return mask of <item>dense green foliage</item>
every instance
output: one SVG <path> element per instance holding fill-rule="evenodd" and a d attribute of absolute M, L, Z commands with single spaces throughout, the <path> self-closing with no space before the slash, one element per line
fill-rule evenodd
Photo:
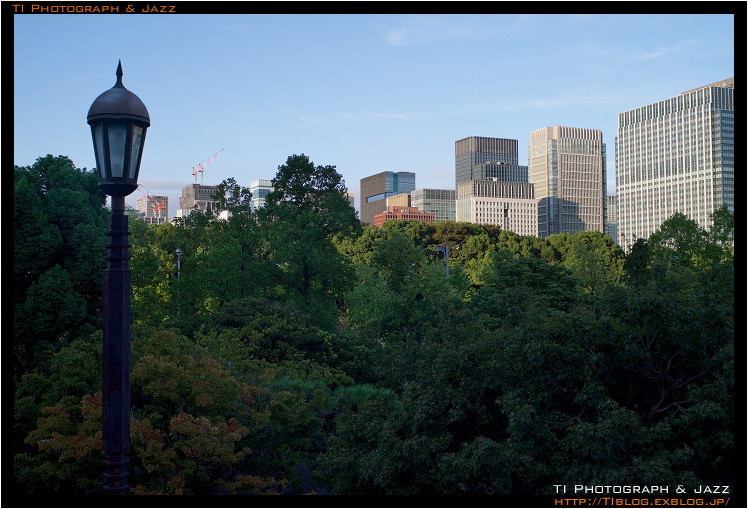
<path fill-rule="evenodd" d="M 54 157 L 49 155 L 39 159 L 31 166 L 14 168 L 14 281 L 14 373 L 16 381 L 25 373 L 38 368 L 47 368 L 52 355 L 73 338 L 100 328 L 100 314 L 104 260 L 106 221 L 105 196 L 98 188 L 98 177 L 91 172 L 76 168 L 69 158 L 62 156 Z"/>
<path fill-rule="evenodd" d="M 131 219 L 132 339 L 131 491 L 136 494 L 551 494 L 553 484 L 622 485 L 731 485 L 735 482 L 733 218 L 726 210 L 718 210 L 709 232 L 680 214 L 668 220 L 650 239 L 637 241 L 628 254 L 601 233 L 560 234 L 541 239 L 470 223 L 389 221 L 381 228 L 361 227 L 344 196 L 345 184 L 333 166 L 315 166 L 306 155 L 293 155 L 278 170 L 266 208 L 249 212 L 247 191 L 230 178 L 220 186 L 225 206 L 235 213 L 226 221 L 198 213 L 158 227 Z M 101 332 L 97 331 L 105 209 L 90 173 L 76 169 L 68 159 L 46 157 L 30 168 L 15 169 L 15 345 L 18 383 L 15 389 L 15 486 L 27 494 L 94 494 L 101 487 Z M 450 276 L 436 246 L 450 245 Z M 175 252 L 184 252 L 179 273 Z"/>

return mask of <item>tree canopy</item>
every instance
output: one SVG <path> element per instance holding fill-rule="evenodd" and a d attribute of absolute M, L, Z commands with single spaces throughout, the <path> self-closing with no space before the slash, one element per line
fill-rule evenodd
<path fill-rule="evenodd" d="M 346 186 L 334 166 L 317 166 L 304 154 L 291 156 L 278 169 L 266 207 L 250 211 L 248 190 L 227 178 L 217 196 L 235 213 L 226 220 L 197 212 L 170 224 L 153 225 L 131 218 L 132 326 L 130 485 L 132 494 L 550 495 L 553 485 L 734 485 L 736 468 L 734 397 L 734 219 L 726 209 L 715 211 L 713 226 L 706 230 L 683 215 L 672 216 L 650 238 L 638 241 L 627 254 L 600 232 L 552 235 L 544 239 L 468 223 L 392 221 L 379 228 L 361 225 L 345 196 Z M 101 335 L 99 321 L 106 210 L 94 176 L 65 158 L 48 156 L 14 171 L 14 283 L 14 484 L 19 493 L 49 495 L 99 494 L 101 487 Z M 437 246 L 450 245 L 449 278 Z"/>

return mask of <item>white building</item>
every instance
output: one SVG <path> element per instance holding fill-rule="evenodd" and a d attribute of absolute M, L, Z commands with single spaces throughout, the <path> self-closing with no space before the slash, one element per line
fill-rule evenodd
<path fill-rule="evenodd" d="M 505 182 L 494 179 L 487 180 L 469 180 L 458 184 L 456 206 L 456 221 L 483 224 L 498 225 L 504 230 L 511 231 L 520 235 L 538 235 L 538 208 L 534 193 L 534 187 L 532 183 Z"/>
<path fill-rule="evenodd" d="M 168 221 L 168 196 L 156 195 L 147 195 L 136 198 L 136 208 L 139 217 L 149 224 L 161 224 Z"/>
<path fill-rule="evenodd" d="M 267 195 L 274 191 L 274 188 L 271 180 L 261 180 L 255 180 L 250 183 L 250 192 L 252 193 L 251 204 L 253 211 L 264 206 Z"/>
<path fill-rule="evenodd" d="M 724 204 L 734 212 L 734 126 L 733 77 L 725 80 L 685 92 L 677 96 L 624 112 L 619 114 L 616 144 L 616 162 L 619 233 L 622 247 L 630 246 L 638 238 L 646 238 L 658 229 L 663 222 L 676 213 L 682 213 L 706 229 L 712 224 L 708 216 Z"/>

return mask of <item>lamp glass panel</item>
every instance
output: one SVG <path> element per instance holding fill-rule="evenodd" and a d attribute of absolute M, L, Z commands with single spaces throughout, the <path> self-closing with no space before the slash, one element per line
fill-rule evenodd
<path fill-rule="evenodd" d="M 94 137 L 96 159 L 99 178 L 107 178 L 107 168 L 105 163 L 106 159 L 104 143 L 103 125 L 100 123 L 92 126 L 93 137 Z"/>
<path fill-rule="evenodd" d="M 130 150 L 131 156 L 129 168 L 129 180 L 136 180 L 140 153 L 143 143 L 144 128 L 134 125 L 133 127 L 131 151 Z"/>
<path fill-rule="evenodd" d="M 111 122 L 108 126 L 109 153 L 111 168 L 111 178 L 123 178 L 124 172 L 125 159 L 127 135 L 127 123 L 123 122 Z"/>

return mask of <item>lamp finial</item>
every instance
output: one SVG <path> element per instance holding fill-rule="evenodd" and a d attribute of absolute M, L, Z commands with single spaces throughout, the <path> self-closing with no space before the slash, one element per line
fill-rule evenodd
<path fill-rule="evenodd" d="M 122 71 L 121 60 L 119 60 L 118 63 L 118 67 L 116 72 L 117 80 L 116 85 L 115 83 L 114 87 L 124 88 L 122 81 L 123 72 Z"/>

